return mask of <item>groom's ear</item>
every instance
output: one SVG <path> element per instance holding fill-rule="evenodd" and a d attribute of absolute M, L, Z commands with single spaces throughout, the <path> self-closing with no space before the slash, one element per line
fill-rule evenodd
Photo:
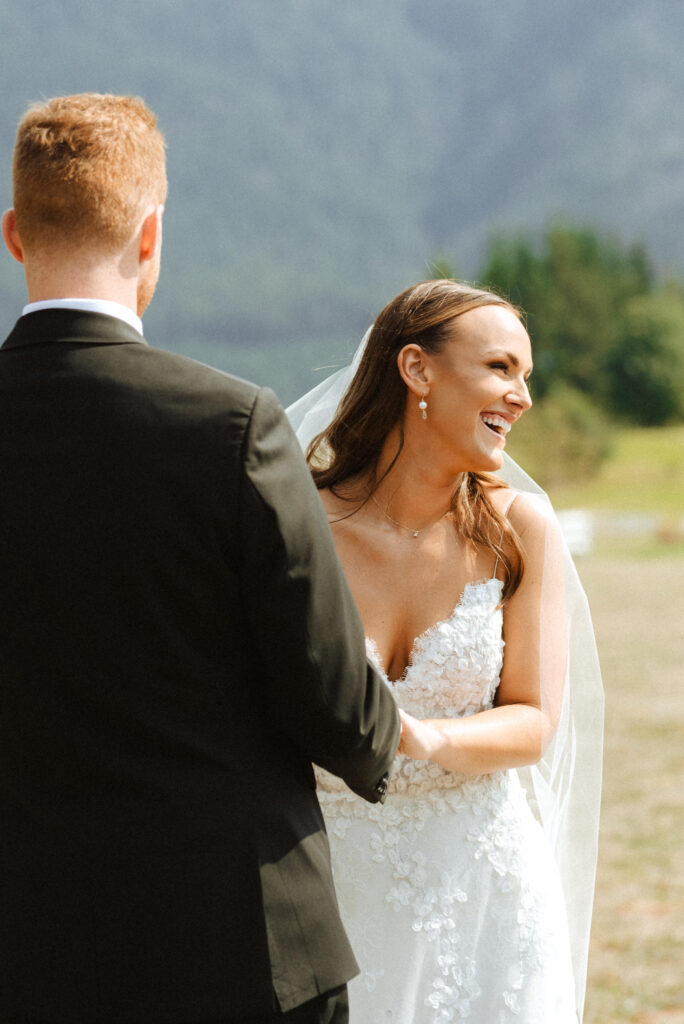
<path fill-rule="evenodd" d="M 9 209 L 2 215 L 2 235 L 8 250 L 13 257 L 20 263 L 24 263 L 23 249 L 16 225 L 16 221 L 15 214 L 13 209 Z"/>
<path fill-rule="evenodd" d="M 147 213 L 142 222 L 140 233 L 139 262 L 151 261 L 161 247 L 162 235 L 162 218 L 164 209 L 163 205 L 159 204 Z"/>
<path fill-rule="evenodd" d="M 419 345 L 411 343 L 405 346 L 400 350 L 397 356 L 397 367 L 402 378 L 407 387 L 417 394 L 424 394 L 425 388 L 432 382 L 432 375 L 425 352 Z"/>

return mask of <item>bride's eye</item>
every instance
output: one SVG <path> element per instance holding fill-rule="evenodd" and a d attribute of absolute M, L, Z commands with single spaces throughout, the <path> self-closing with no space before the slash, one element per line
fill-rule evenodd
<path fill-rule="evenodd" d="M 497 361 L 489 364 L 491 368 L 499 369 L 503 369 L 504 371 L 508 370 L 508 364 L 503 361 Z"/>

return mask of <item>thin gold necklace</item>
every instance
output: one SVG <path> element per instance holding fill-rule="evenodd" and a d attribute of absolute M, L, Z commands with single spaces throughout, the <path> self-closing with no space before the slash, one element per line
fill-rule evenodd
<path fill-rule="evenodd" d="M 380 504 L 372 492 L 370 496 L 374 503 L 385 517 L 397 527 L 410 533 L 413 538 L 417 538 L 421 533 L 440 522 L 444 518 L 451 512 L 451 508 L 447 509 L 439 518 L 427 524 L 423 528 L 415 529 L 407 526 L 394 519 Z"/>

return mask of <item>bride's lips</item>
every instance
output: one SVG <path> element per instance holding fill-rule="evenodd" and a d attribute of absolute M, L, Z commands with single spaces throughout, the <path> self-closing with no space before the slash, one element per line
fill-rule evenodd
<path fill-rule="evenodd" d="M 506 436 L 509 432 L 512 424 L 509 418 L 500 413 L 486 412 L 480 415 L 481 421 L 487 430 L 497 438 L 505 446 Z"/>

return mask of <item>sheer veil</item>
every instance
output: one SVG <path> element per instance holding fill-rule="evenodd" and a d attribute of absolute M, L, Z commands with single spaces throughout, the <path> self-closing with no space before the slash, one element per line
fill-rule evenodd
<path fill-rule="evenodd" d="M 583 1006 L 598 843 L 598 826 L 602 769 L 603 691 L 593 630 L 587 600 L 567 547 L 558 528 L 552 531 L 560 557 L 547 559 L 555 574 L 564 576 L 568 647 L 566 676 L 560 705 L 558 727 L 542 759 L 533 766 L 518 770 L 532 809 L 542 825 L 558 865 L 567 908 L 577 1003 L 580 1013 Z M 289 407 L 286 411 L 303 449 L 332 419 L 340 400 L 357 370 L 369 333 L 369 327 L 350 365 L 337 371 Z M 507 455 L 498 475 L 511 487 L 530 496 L 552 525 L 556 520 L 547 494 Z M 544 602 L 542 596 L 540 660 L 544 661 Z M 548 585 L 556 585 L 558 581 L 549 578 Z"/>

